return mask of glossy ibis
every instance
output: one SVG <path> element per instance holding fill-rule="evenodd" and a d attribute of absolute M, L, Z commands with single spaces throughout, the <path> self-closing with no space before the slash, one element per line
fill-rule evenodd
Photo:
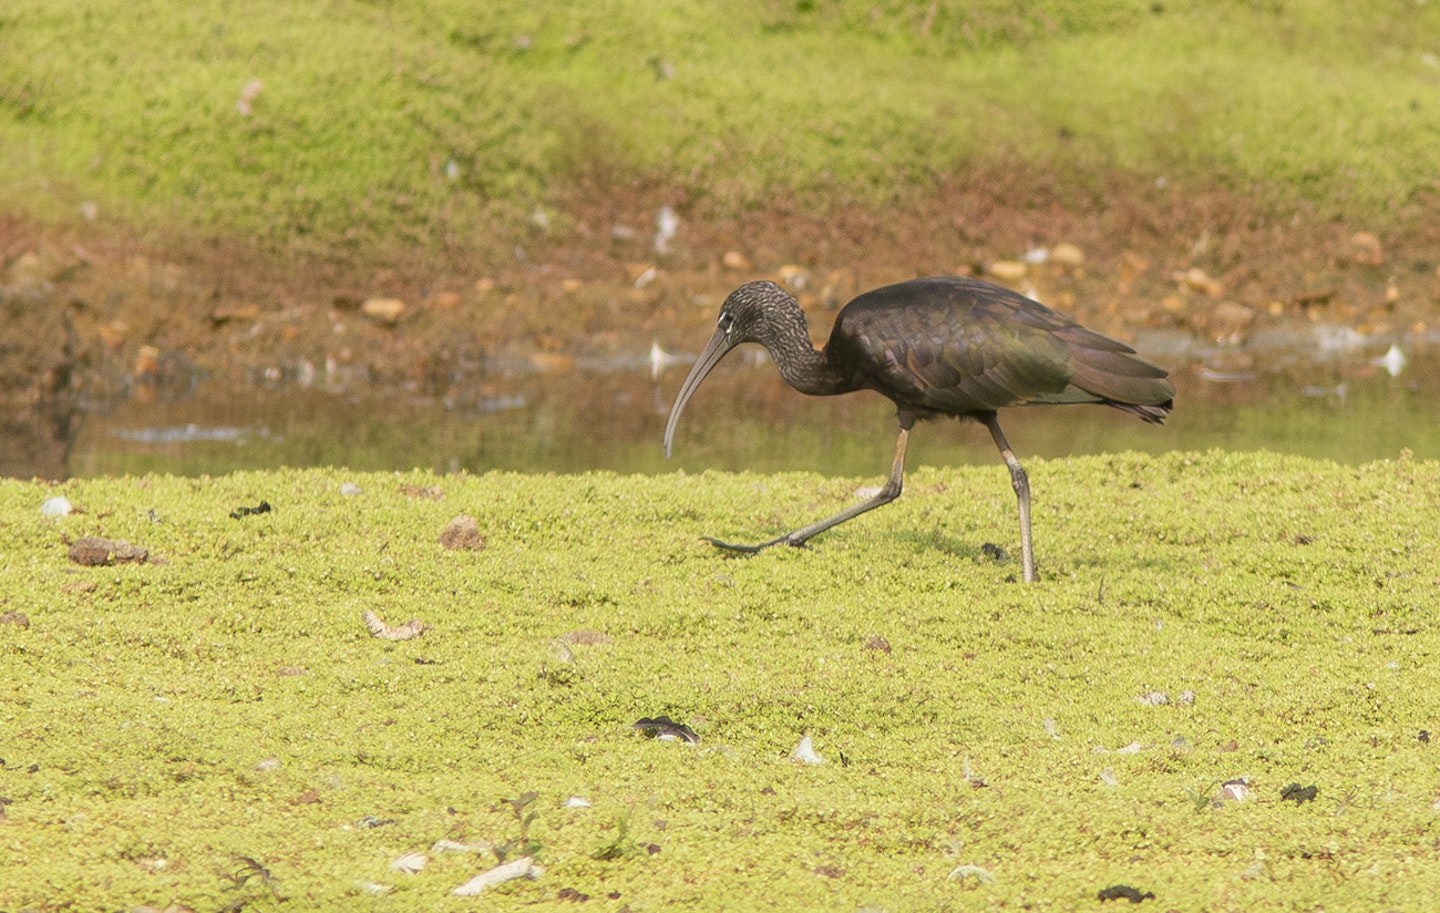
<path fill-rule="evenodd" d="M 681 411 L 704 379 L 731 348 L 750 341 L 767 347 L 785 383 L 806 395 L 833 395 L 869 389 L 895 402 L 900 431 L 888 481 L 876 496 L 830 517 L 760 545 L 736 545 L 709 538 L 717 547 L 751 553 L 779 543 L 800 547 L 815 535 L 897 498 L 901 494 L 908 433 L 917 420 L 953 416 L 985 424 L 1009 469 L 1018 500 L 1024 581 L 1035 580 L 1028 479 L 998 424 L 997 410 L 1008 406 L 1095 403 L 1114 407 L 1159 424 L 1171 409 L 1174 390 L 1165 371 L 1137 358 L 1132 348 L 1094 332 L 1014 291 L 975 279 L 942 277 L 912 280 L 876 289 L 856 297 L 839 312 L 826 347 L 817 351 L 811 343 L 804 314 L 795 299 L 771 281 L 748 282 L 731 293 L 721 307 L 716 330 L 684 382 L 669 415 L 663 444 L 668 458 Z"/>

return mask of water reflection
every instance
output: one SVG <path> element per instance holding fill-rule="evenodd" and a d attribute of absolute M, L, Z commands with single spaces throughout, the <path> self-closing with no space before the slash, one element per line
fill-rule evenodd
<path fill-rule="evenodd" d="M 382 390 L 271 379 L 237 390 L 204 379 L 179 398 L 132 399 L 86 415 L 71 453 L 70 472 L 82 476 L 155 471 L 191 475 L 280 466 L 342 465 L 362 471 L 427 467 L 439 472 L 488 470 L 661 472 L 685 469 L 811 470 L 845 476 L 883 476 L 893 451 L 893 409 L 876 393 L 811 399 L 786 388 L 757 347 L 737 352 L 714 372 L 680 423 L 674 461 L 664 461 L 660 441 L 668 409 L 689 364 L 674 357 L 652 376 L 650 355 L 639 352 L 623 363 L 490 365 L 428 390 Z M 1022 459 L 1131 449 L 1154 453 L 1177 449 L 1267 449 L 1352 463 L 1391 458 L 1407 447 L 1419 458 L 1440 459 L 1440 359 L 1414 354 L 1393 378 L 1383 353 L 1344 345 L 1317 362 L 1281 348 L 1271 352 L 1211 350 L 1157 337 L 1136 342 L 1149 358 L 1173 367 L 1178 407 L 1164 426 L 1154 427 L 1101 407 L 1014 409 L 1004 414 L 1006 432 Z M 948 421 L 923 425 L 911 439 L 911 466 L 996 462 L 993 444 L 979 427 Z"/>

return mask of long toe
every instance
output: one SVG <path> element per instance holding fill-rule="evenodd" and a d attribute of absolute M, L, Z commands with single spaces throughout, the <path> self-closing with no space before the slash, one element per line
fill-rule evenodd
<path fill-rule="evenodd" d="M 728 543 L 712 537 L 702 537 L 705 541 L 722 550 L 739 554 L 753 555 L 759 552 L 773 543 L 765 543 L 757 545 L 749 545 Z"/>

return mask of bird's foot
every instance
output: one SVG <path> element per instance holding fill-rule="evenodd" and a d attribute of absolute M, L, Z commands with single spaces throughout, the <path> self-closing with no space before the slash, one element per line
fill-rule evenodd
<path fill-rule="evenodd" d="M 770 541 L 754 545 L 749 545 L 728 543 L 712 537 L 702 537 L 709 543 L 720 549 L 740 554 L 752 555 L 772 546 L 784 544 L 799 548 L 805 547 L 806 540 L 794 540 L 788 535 Z"/>

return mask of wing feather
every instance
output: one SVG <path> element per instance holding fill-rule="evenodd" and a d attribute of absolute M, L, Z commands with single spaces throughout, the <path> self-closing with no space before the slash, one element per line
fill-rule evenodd
<path fill-rule="evenodd" d="M 948 278 L 916 280 L 882 288 L 857 297 L 840 313 L 827 348 L 856 374 L 856 385 L 876 389 L 909 408 L 963 415 L 1026 404 L 1105 403 L 1129 409 L 1145 418 L 1162 417 L 1174 392 L 1163 370 L 1135 357 L 1134 350 L 1012 291 L 976 280 Z"/>

